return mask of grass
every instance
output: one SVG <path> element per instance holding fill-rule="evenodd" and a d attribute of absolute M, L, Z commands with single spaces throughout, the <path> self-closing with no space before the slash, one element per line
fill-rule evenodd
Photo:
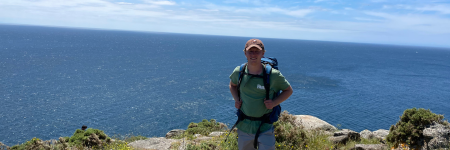
<path fill-rule="evenodd" d="M 97 129 L 92 129 L 90 128 L 85 131 L 78 129 L 75 132 L 71 137 L 61 137 L 57 143 L 50 143 L 46 141 L 42 141 L 42 140 L 38 138 L 34 138 L 24 143 L 13 146 L 9 149 L 14 150 L 63 150 L 69 149 L 74 150 L 85 150 L 98 149 L 119 150 L 133 150 L 133 147 L 128 146 L 128 143 L 138 140 L 148 139 L 147 138 L 139 135 L 137 136 L 131 135 L 127 135 L 123 136 L 117 135 L 112 138 L 116 139 L 114 141 L 109 137 L 102 131 Z M 92 137 L 94 133 L 101 142 L 101 144 L 95 143 L 97 144 L 89 144 L 93 142 L 87 140 Z"/>
<path fill-rule="evenodd" d="M 335 144 L 328 140 L 329 134 L 322 131 L 316 130 L 307 131 L 301 126 L 296 125 L 294 116 L 285 111 L 284 110 L 278 122 L 274 123 L 274 130 L 276 142 L 275 146 L 277 150 L 339 150 L 347 150 L 352 148 L 357 144 L 382 144 L 378 139 L 362 139 L 359 141 L 349 141 L 345 144 Z M 107 139 L 112 139 L 100 130 L 89 129 L 85 131 L 76 130 L 72 137 L 62 137 L 61 140 L 66 142 L 66 144 L 59 144 L 49 145 L 46 147 L 45 142 L 37 138 L 34 138 L 22 144 L 11 147 L 11 150 L 21 150 L 48 149 L 55 150 L 72 149 L 76 150 L 95 149 L 122 150 L 133 150 L 133 147 L 128 146 L 128 143 L 138 140 L 148 139 L 146 137 L 138 135 L 114 135 L 112 138 L 115 141 L 106 142 Z M 174 138 L 180 140 L 171 144 L 171 149 L 176 150 L 180 148 L 184 148 L 188 150 L 238 150 L 238 137 L 236 131 L 227 132 L 227 127 L 223 124 L 217 122 L 213 119 L 209 120 L 204 119 L 202 122 L 196 123 L 190 123 L 185 133 Z M 77 141 L 74 139 L 82 139 L 93 133 L 96 134 L 105 141 L 100 147 L 96 146 L 88 147 L 81 142 L 69 142 L 72 141 Z M 221 131 L 226 133 L 223 135 L 206 140 L 200 141 L 195 141 L 195 134 L 207 135 L 215 131 Z M 392 144 L 388 144 L 387 147 L 392 147 Z M 226 135 L 229 135 L 227 140 L 225 141 Z M 450 148 L 450 142 L 448 146 Z"/>
<path fill-rule="evenodd" d="M 115 136 L 114 134 L 111 138 L 116 140 L 116 141 L 118 140 L 123 141 L 129 143 L 139 140 L 144 140 L 149 138 L 139 135 L 128 134 L 124 135 L 116 134 Z"/>
<path fill-rule="evenodd" d="M 290 114 L 285 110 L 280 117 L 278 122 L 274 123 L 276 143 L 275 145 L 277 150 L 307 150 L 309 149 L 314 150 L 318 149 L 323 150 L 329 150 L 340 149 L 345 150 L 353 148 L 357 144 L 381 144 L 379 140 L 373 139 L 372 140 L 362 139 L 359 141 L 348 141 L 345 145 L 341 144 L 334 144 L 328 140 L 329 135 L 324 132 L 320 131 L 308 131 L 304 130 L 302 126 L 296 125 L 294 116 Z M 215 138 L 208 140 L 202 141 L 197 143 L 191 142 L 187 144 L 186 149 L 191 150 L 238 150 L 237 141 L 238 137 L 236 132 L 231 132 Z M 205 129 L 197 128 L 196 131 L 200 130 L 203 132 L 210 131 L 209 129 Z M 225 140 L 226 134 L 230 134 L 226 142 Z M 204 135 L 208 135 L 205 132 Z M 185 137 L 188 135 L 184 135 Z"/>

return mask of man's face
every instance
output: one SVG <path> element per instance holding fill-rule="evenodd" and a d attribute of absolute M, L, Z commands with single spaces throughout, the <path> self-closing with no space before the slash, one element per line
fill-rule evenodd
<path fill-rule="evenodd" d="M 249 63 L 260 63 L 261 61 L 261 59 L 264 55 L 264 51 L 261 50 L 255 47 L 254 47 L 250 48 L 251 49 L 245 51 L 245 54 L 247 58 L 248 62 Z"/>

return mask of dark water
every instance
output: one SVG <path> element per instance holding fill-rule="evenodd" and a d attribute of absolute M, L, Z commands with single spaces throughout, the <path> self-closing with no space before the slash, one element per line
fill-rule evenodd
<path fill-rule="evenodd" d="M 229 76 L 235 67 L 246 61 L 242 51 L 245 43 L 249 38 L 215 36 L 92 30 L 0 25 L 0 141 L 10 146 L 38 137 L 45 140 L 72 135 L 75 130 L 83 125 L 103 130 L 109 135 L 131 133 L 150 137 L 155 136 L 164 136 L 169 130 L 179 128 L 185 129 L 189 123 L 213 118 L 229 124 L 235 123 L 234 104 L 228 88 Z M 303 114 L 316 116 L 332 124 L 357 131 L 387 129 L 398 121 L 399 117 L 405 109 L 416 107 L 429 109 L 435 113 L 448 115 L 450 111 L 450 49 L 329 42 L 271 39 L 262 39 L 267 49 L 266 55 L 278 58 L 281 70 L 294 89 L 294 94 L 282 104 L 283 109 L 293 114 Z"/>

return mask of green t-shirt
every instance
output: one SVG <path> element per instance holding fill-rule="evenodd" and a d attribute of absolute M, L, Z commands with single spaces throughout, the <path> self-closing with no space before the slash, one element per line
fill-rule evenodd
<path fill-rule="evenodd" d="M 264 87 L 264 82 L 262 78 L 252 77 L 248 75 L 244 75 L 240 87 L 240 94 L 242 102 L 241 111 L 248 116 L 255 117 L 260 117 L 268 113 L 272 112 L 272 109 L 268 109 L 265 107 L 264 100 L 266 95 L 266 91 Z M 278 70 L 272 69 L 270 77 L 270 94 L 269 96 L 272 100 L 275 92 L 276 91 L 284 90 L 290 86 L 289 82 L 285 78 Z M 260 121 L 253 121 L 246 119 L 238 123 L 237 128 L 242 131 L 248 133 L 255 134 L 260 124 Z M 232 83 L 237 84 L 239 79 L 239 74 L 240 66 L 237 66 L 234 70 L 230 77 Z M 272 126 L 272 124 L 263 124 L 261 127 L 261 132 L 269 130 Z M 246 68 L 245 72 L 248 73 L 248 68 Z M 260 75 L 263 76 L 262 72 Z"/>

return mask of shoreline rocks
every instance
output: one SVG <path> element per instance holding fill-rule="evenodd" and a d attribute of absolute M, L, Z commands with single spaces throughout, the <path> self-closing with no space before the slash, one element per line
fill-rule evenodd
<path fill-rule="evenodd" d="M 426 144 L 428 146 L 424 146 L 423 149 L 428 149 L 426 148 L 433 149 L 446 148 L 446 147 L 450 141 L 450 127 L 442 125 L 443 124 L 434 123 L 433 124 L 423 130 L 423 134 L 425 138 Z"/>
<path fill-rule="evenodd" d="M 384 150 L 388 148 L 387 145 L 383 144 L 355 144 L 355 147 L 350 150 Z"/>
<path fill-rule="evenodd" d="M 382 128 L 372 132 L 372 131 L 365 129 L 359 133 L 348 129 L 339 130 L 332 125 L 316 117 L 308 115 L 294 115 L 295 119 L 295 124 L 299 126 L 303 126 L 303 129 L 309 131 L 325 131 L 321 133 L 329 134 L 327 139 L 335 144 L 345 144 L 349 141 L 359 141 L 362 139 L 378 139 L 383 144 L 357 144 L 350 150 L 383 150 L 388 148 L 385 140 L 390 131 Z M 144 140 L 139 140 L 129 143 L 129 146 L 139 149 L 172 149 L 175 147 L 178 149 L 185 149 L 189 143 L 199 143 L 202 141 L 214 139 L 215 137 L 219 137 L 225 134 L 226 132 L 215 131 L 206 136 L 198 134 L 193 136 L 196 138 L 188 140 L 188 138 L 174 139 L 173 138 L 179 137 L 187 131 L 183 129 L 173 129 L 166 134 L 165 137 L 155 137 Z M 433 124 L 424 129 L 423 135 L 424 133 L 426 143 L 423 149 L 437 149 L 445 147 L 450 140 L 450 127 L 436 123 Z M 91 135 L 89 138 L 92 138 L 93 145 L 97 145 L 101 143 L 97 137 Z M 68 146 L 64 138 L 60 138 L 58 142 L 65 145 L 62 146 L 67 147 Z M 10 148 L 0 142 L 0 150 L 7 150 Z M 222 122 L 220 126 L 225 126 Z M 54 141 L 50 143 L 55 143 L 58 141 Z M 46 144 L 38 144 L 42 146 Z"/>
<path fill-rule="evenodd" d="M 158 137 L 156 138 L 150 138 L 143 140 L 139 140 L 129 143 L 128 145 L 138 149 L 150 149 L 165 150 L 169 149 L 172 144 L 172 142 L 176 142 L 180 140 L 172 139 L 168 139 L 164 137 Z"/>
<path fill-rule="evenodd" d="M 9 147 L 5 145 L 1 142 L 0 143 L 0 150 L 9 150 Z"/>
<path fill-rule="evenodd" d="M 341 131 L 334 132 L 334 135 L 327 138 L 335 144 L 344 144 L 344 145 L 350 140 L 356 141 L 360 141 L 360 134 L 357 132 L 348 129 L 344 129 Z"/>
<path fill-rule="evenodd" d="M 295 120 L 296 123 L 303 126 L 305 130 L 320 130 L 330 132 L 332 133 L 336 131 L 337 129 L 337 128 L 330 124 L 316 117 L 308 115 L 294 115 L 296 119 Z"/>
<path fill-rule="evenodd" d="M 174 129 L 170 131 L 166 134 L 166 136 L 164 137 L 169 138 L 170 138 L 182 135 L 187 130 L 181 129 Z"/>

